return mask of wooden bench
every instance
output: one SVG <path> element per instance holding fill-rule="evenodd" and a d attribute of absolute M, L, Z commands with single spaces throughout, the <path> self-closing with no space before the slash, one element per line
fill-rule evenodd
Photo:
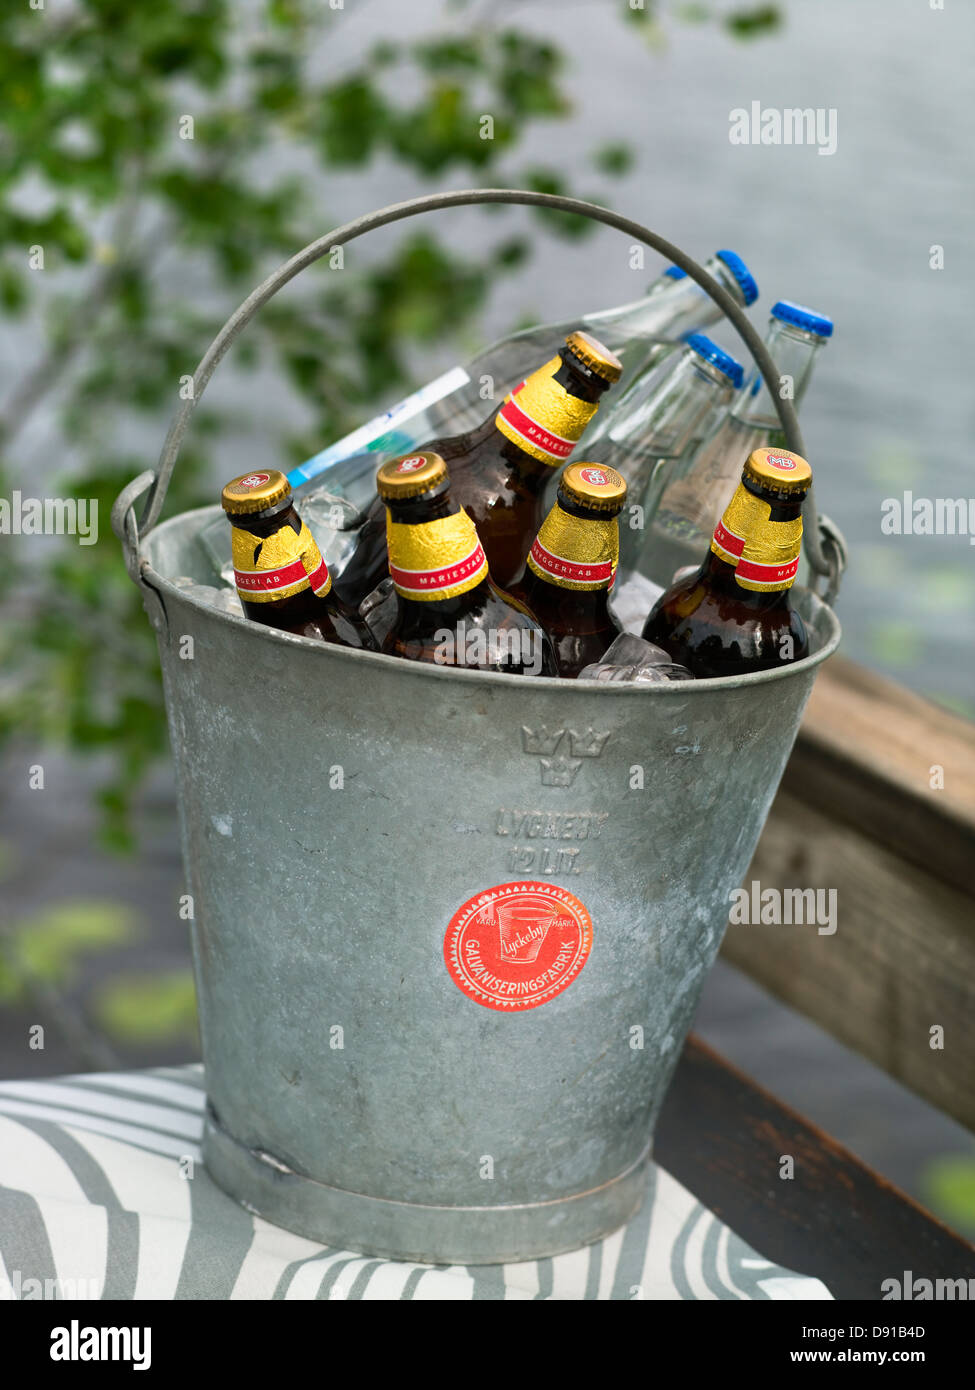
<path fill-rule="evenodd" d="M 837 890 L 837 931 L 830 936 L 808 927 L 749 924 L 729 927 L 722 954 L 759 984 L 971 1130 L 975 1121 L 975 726 L 850 661 L 835 656 L 820 673 L 795 749 L 745 883 L 758 880 L 763 888 L 820 888 Z M 659 1126 L 655 1157 L 766 1257 L 819 1276 L 841 1298 L 880 1299 L 882 1281 L 910 1270 L 919 1278 L 975 1278 L 975 1250 L 820 1131 L 789 1111 L 692 1037 L 685 1050 Z M 779 1159 L 789 1153 L 797 1159 L 794 1181 L 779 1180 Z"/>

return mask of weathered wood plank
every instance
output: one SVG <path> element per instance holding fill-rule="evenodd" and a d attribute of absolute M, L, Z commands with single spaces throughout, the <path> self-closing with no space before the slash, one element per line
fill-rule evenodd
<path fill-rule="evenodd" d="M 654 1158 L 765 1257 L 822 1279 L 838 1299 L 882 1299 L 882 1282 L 911 1270 L 916 1278 L 975 1278 L 975 1251 L 821 1131 L 792 1112 L 729 1065 L 692 1035 L 685 1048 L 659 1119 Z M 795 1157 L 795 1177 L 790 1180 L 779 1179 L 781 1156 Z"/>
<path fill-rule="evenodd" d="M 776 799 L 746 882 L 758 881 L 763 889 L 811 888 L 836 891 L 836 933 L 820 934 L 816 925 L 730 925 L 723 948 L 724 956 L 771 992 L 973 1130 L 975 1126 L 975 909 L 970 895 L 911 862 L 839 815 L 850 815 L 850 804 L 825 811 L 805 803 L 784 786 Z M 944 1050 L 931 1048 L 931 1028 L 944 1028 Z"/>
<path fill-rule="evenodd" d="M 841 657 L 835 657 L 820 671 L 782 787 L 803 796 L 809 803 L 856 826 L 859 832 L 892 848 L 939 879 L 975 896 L 975 724 L 949 713 L 899 685 Z"/>

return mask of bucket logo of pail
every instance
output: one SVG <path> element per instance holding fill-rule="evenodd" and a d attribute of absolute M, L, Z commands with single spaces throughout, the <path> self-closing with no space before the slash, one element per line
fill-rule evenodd
<path fill-rule="evenodd" d="M 251 489 L 262 486 L 270 481 L 270 475 L 267 473 L 254 473 L 238 480 L 236 487 Z"/>
<path fill-rule="evenodd" d="M 546 724 L 532 728 L 521 726 L 523 752 L 527 754 L 539 756 L 542 785 L 566 787 L 572 785 L 584 758 L 600 757 L 611 735 L 611 731 L 597 731 L 590 728 L 579 731 L 562 727 L 550 729 Z M 568 736 L 568 754 L 563 739 Z"/>
<path fill-rule="evenodd" d="M 569 891 L 542 882 L 520 882 L 498 885 L 471 898 L 452 916 L 444 941 L 444 955 L 448 971 L 456 986 L 477 1004 L 500 1011 L 520 1011 L 537 1007 L 564 991 L 581 971 L 592 947 L 592 923 L 586 907 Z"/>

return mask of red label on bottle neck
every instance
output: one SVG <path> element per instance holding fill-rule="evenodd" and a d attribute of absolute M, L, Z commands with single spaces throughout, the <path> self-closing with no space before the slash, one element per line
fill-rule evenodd
<path fill-rule="evenodd" d="M 506 423 L 522 440 L 556 460 L 562 460 L 568 457 L 577 441 L 563 438 L 548 429 L 521 409 L 512 396 L 501 408 L 499 413 Z"/>
<path fill-rule="evenodd" d="M 551 552 L 536 537 L 530 552 L 531 559 L 544 576 L 550 576 L 553 580 L 596 587 L 604 585 L 610 587 L 615 577 L 615 566 L 612 560 L 601 562 L 574 562 Z"/>
<path fill-rule="evenodd" d="M 444 567 L 424 570 L 411 570 L 402 568 L 390 562 L 389 567 L 390 576 L 399 592 L 405 597 L 419 597 L 426 598 L 442 596 L 437 591 L 453 589 L 457 585 L 474 579 L 478 582 L 487 576 L 487 563 L 483 549 L 479 541 L 468 555 L 462 559 Z M 472 587 L 469 583 L 464 587 Z"/>
<path fill-rule="evenodd" d="M 720 558 L 724 559 L 736 566 L 743 552 L 745 542 L 743 537 L 730 530 L 723 518 L 717 524 L 714 532 L 712 549 L 717 548 Z"/>

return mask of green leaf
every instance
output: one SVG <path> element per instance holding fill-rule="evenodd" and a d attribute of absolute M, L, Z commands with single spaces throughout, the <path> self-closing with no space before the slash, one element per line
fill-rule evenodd
<path fill-rule="evenodd" d="M 708 5 L 700 3 L 695 3 L 695 0 L 686 0 L 686 3 L 679 4 L 675 10 L 675 16 L 682 22 L 691 25 L 701 25 L 711 19 L 712 11 Z"/>
<path fill-rule="evenodd" d="M 32 980 L 62 986 L 73 983 L 83 957 L 130 941 L 135 936 L 137 917 L 131 909 L 117 902 L 79 899 L 55 904 L 15 923 L 0 940 L 0 949 L 11 980 L 21 987 Z"/>
<path fill-rule="evenodd" d="M 139 1044 L 197 1040 L 197 1010 L 192 971 L 184 970 L 160 973 L 129 972 L 115 975 L 111 980 L 97 987 L 92 996 L 92 1014 L 104 1030 L 118 1041 Z"/>
<path fill-rule="evenodd" d="M 590 218 L 574 213 L 569 213 L 547 208 L 533 208 L 533 215 L 553 233 L 567 239 L 576 240 L 592 234 L 596 225 Z M 566 186 L 560 174 L 551 169 L 533 169 L 524 176 L 524 186 L 539 192 L 560 195 L 566 195 Z"/>
<path fill-rule="evenodd" d="M 763 4 L 750 9 L 739 10 L 724 17 L 724 27 L 737 39 L 749 40 L 767 35 L 778 30 L 782 23 L 782 13 L 776 4 Z"/>
<path fill-rule="evenodd" d="M 0 266 L 0 305 L 10 316 L 18 316 L 27 304 L 27 284 L 25 275 L 10 265 L 4 264 Z"/>
<path fill-rule="evenodd" d="M 975 1235 L 975 1156 L 947 1155 L 930 1162 L 922 1175 L 922 1183 L 928 1203 L 936 1214 L 963 1234 L 970 1236 Z"/>
<path fill-rule="evenodd" d="M 523 264 L 528 260 L 531 254 L 531 248 L 529 243 L 525 238 L 517 237 L 503 242 L 495 248 L 492 258 L 494 266 L 508 270 L 514 269 Z"/>
<path fill-rule="evenodd" d="M 868 648 L 874 660 L 882 665 L 894 668 L 908 668 L 916 665 L 923 652 L 923 640 L 913 623 L 896 618 L 876 621 L 869 630 Z"/>
<path fill-rule="evenodd" d="M 321 149 L 326 159 L 338 166 L 363 164 L 373 153 L 381 136 L 389 129 L 390 117 L 386 104 L 372 83 L 365 76 L 353 76 L 320 94 L 317 133 Z"/>
<path fill-rule="evenodd" d="M 422 69 L 439 77 L 449 70 L 478 71 L 483 67 L 483 46 L 476 36 L 461 35 L 421 43 L 415 46 L 413 51 Z"/>
<path fill-rule="evenodd" d="M 601 172 L 616 177 L 623 175 L 630 170 L 634 161 L 634 152 L 631 146 L 622 142 L 616 142 L 602 146 L 593 156 L 593 164 Z"/>

